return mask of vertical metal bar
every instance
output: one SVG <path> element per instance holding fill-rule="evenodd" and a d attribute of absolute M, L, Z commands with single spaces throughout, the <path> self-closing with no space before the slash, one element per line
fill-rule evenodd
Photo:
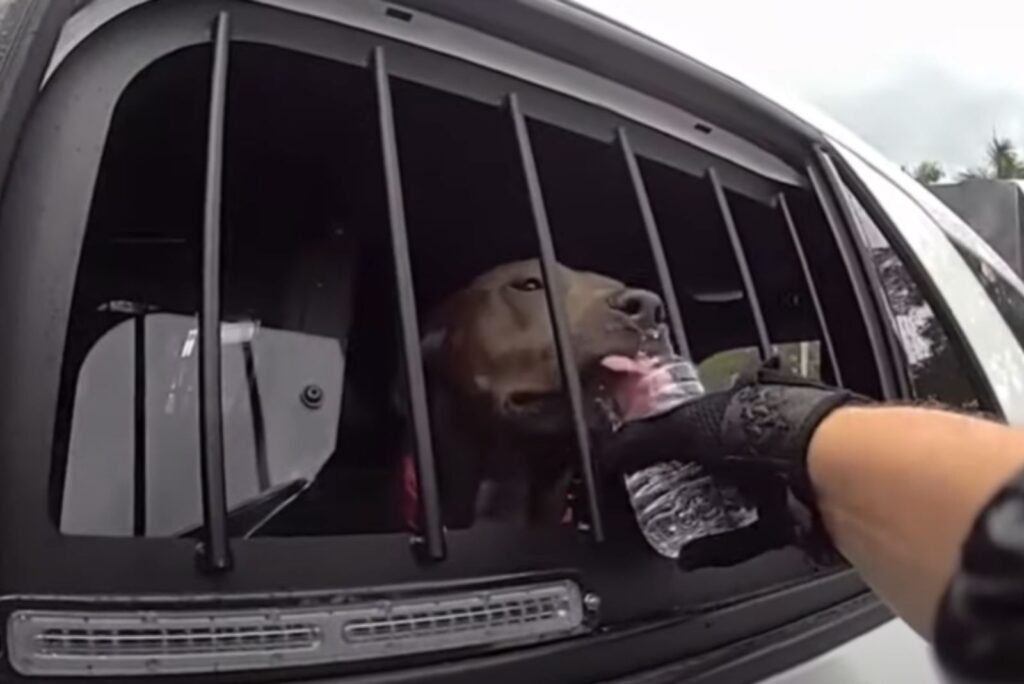
<path fill-rule="evenodd" d="M 779 192 L 776 199 L 776 205 L 781 214 L 792 241 L 818 323 L 826 353 L 828 357 L 836 384 L 843 386 L 843 380 L 828 325 L 823 310 L 814 280 L 803 247 L 784 194 Z"/>
<path fill-rule="evenodd" d="M 251 341 L 246 341 L 241 344 L 248 390 L 250 409 L 252 417 L 255 460 L 257 481 L 260 493 L 266 491 L 271 487 L 270 469 L 266 449 L 266 435 L 261 396 Z"/>
<path fill-rule="evenodd" d="M 582 473 L 587 494 L 593 537 L 598 542 L 604 541 L 604 529 L 589 436 L 583 406 L 583 395 L 565 310 L 555 251 L 527 125 L 516 94 L 508 95 L 507 106 L 511 117 L 529 199 L 539 249 L 542 274 L 545 285 L 545 294 L 554 332 L 555 342 L 563 383 L 569 398 Z"/>
<path fill-rule="evenodd" d="M 864 323 L 875 362 L 881 388 L 884 399 L 891 399 L 898 396 L 892 377 L 887 366 L 888 357 L 878 316 L 871 305 L 867 285 L 854 257 L 854 247 L 849 236 L 843 228 L 844 220 L 837 206 L 837 198 L 830 194 L 829 185 L 837 188 L 838 175 L 832 176 L 827 180 L 816 165 L 812 164 L 807 167 L 811 183 L 837 245 L 843 264 L 851 281 L 856 302 Z M 817 157 L 822 169 L 835 171 L 826 155 L 818 150 Z"/>
<path fill-rule="evenodd" d="M 202 563 L 208 571 L 223 571 L 229 569 L 232 563 L 226 516 L 226 492 L 223 441 L 221 382 L 220 286 L 221 270 L 221 198 L 223 163 L 223 147 L 230 32 L 229 14 L 221 11 L 216 20 L 210 103 L 204 217 L 202 247 L 202 289 L 199 319 L 200 435 L 202 466 L 202 496 L 204 520 L 201 550 Z"/>
<path fill-rule="evenodd" d="M 616 131 L 619 144 L 630 178 L 641 216 L 668 315 L 670 327 L 676 342 L 677 352 L 685 358 L 691 359 L 692 355 L 680 310 L 672 277 L 665 253 L 659 230 L 657 225 L 639 166 L 625 129 L 621 127 Z"/>
<path fill-rule="evenodd" d="M 147 482 L 146 461 L 147 457 L 146 446 L 147 429 L 146 414 L 146 353 L 145 312 L 134 316 L 134 458 L 133 499 L 134 517 L 133 532 L 134 536 L 145 536 L 147 525 Z"/>
<path fill-rule="evenodd" d="M 398 298 L 404 362 L 412 422 L 423 535 L 418 541 L 417 548 L 427 559 L 439 560 L 444 558 L 446 551 L 427 401 L 426 387 L 420 349 L 420 336 L 415 299 L 413 273 L 410 259 L 398 152 L 389 79 L 383 46 L 373 50 L 372 63 L 376 90 L 392 249 Z"/>
<path fill-rule="evenodd" d="M 707 176 L 710 183 L 733 250 L 737 266 L 740 272 L 745 295 L 750 307 L 758 339 L 759 354 L 764 361 L 772 356 L 771 343 L 755 286 L 751 273 L 726 195 L 714 168 L 708 168 Z"/>

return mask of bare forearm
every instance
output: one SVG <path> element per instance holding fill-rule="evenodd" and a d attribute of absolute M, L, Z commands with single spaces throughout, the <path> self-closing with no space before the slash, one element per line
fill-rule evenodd
<path fill-rule="evenodd" d="M 823 519 L 839 550 L 855 565 L 872 588 L 923 636 L 930 636 L 939 600 L 957 564 L 960 548 L 978 512 L 1005 482 L 1024 467 L 1024 432 L 986 421 L 938 411 L 905 407 L 849 408 L 837 410 L 824 421 L 813 436 L 807 462 Z"/>

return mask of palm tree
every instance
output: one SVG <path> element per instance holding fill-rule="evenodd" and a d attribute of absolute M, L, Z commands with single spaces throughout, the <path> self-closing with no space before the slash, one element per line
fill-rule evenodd
<path fill-rule="evenodd" d="M 1024 163 L 1014 145 L 1008 138 L 1001 138 L 994 134 L 987 148 L 987 162 L 985 166 L 969 169 L 959 174 L 961 180 L 978 178 L 1001 179 L 1015 179 L 1024 178 Z"/>

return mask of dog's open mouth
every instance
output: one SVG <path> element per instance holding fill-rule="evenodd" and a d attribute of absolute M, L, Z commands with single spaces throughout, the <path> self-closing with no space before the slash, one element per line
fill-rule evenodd
<path fill-rule="evenodd" d="M 651 356 L 642 352 L 634 357 L 613 355 L 602 358 L 600 379 L 595 397 L 595 401 L 612 430 L 616 430 L 626 423 L 657 415 L 703 392 L 703 388 L 693 364 L 672 354 Z"/>
<path fill-rule="evenodd" d="M 691 394 L 700 384 L 693 366 L 676 356 L 671 346 L 666 328 L 662 326 L 645 334 L 637 350 L 631 355 L 615 353 L 601 357 L 589 374 L 588 389 L 601 417 L 612 430 L 617 430 L 625 423 L 657 414 L 681 394 Z"/>
<path fill-rule="evenodd" d="M 612 344 L 597 353 L 591 352 L 580 370 L 585 402 L 584 408 L 590 429 L 600 432 L 617 431 L 624 423 L 659 413 L 659 407 L 680 388 L 680 383 L 700 383 L 691 365 L 681 366 L 673 350 L 667 328 L 662 326 L 639 332 L 639 339 L 634 338 L 627 344 Z M 506 417 L 522 421 L 534 432 L 562 430 L 571 425 L 566 398 L 561 389 L 550 392 L 521 392 L 512 394 L 504 403 Z"/>
<path fill-rule="evenodd" d="M 634 358 L 618 355 L 605 356 L 600 362 L 599 377 L 595 401 L 613 430 L 617 430 L 625 423 L 644 413 L 665 384 L 672 380 L 667 373 L 659 371 L 657 358 L 640 353 Z"/>

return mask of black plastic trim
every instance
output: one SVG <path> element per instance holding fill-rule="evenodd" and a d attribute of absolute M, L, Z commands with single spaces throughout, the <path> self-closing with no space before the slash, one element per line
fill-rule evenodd
<path fill-rule="evenodd" d="M 782 592 L 757 600 L 678 618 L 635 625 L 577 639 L 483 658 L 467 658 L 447 664 L 347 678 L 343 681 L 361 684 L 435 683 L 470 684 L 484 680 L 491 682 L 547 682 L 566 684 L 599 681 L 647 684 L 649 676 L 652 682 L 689 682 L 693 677 L 720 675 L 713 682 L 756 681 L 730 676 L 759 665 L 761 675 L 777 672 L 891 620 L 891 614 L 872 594 L 864 593 L 801 613 L 803 598 L 796 589 L 792 593 Z M 792 618 L 782 627 L 767 627 L 762 617 L 768 606 L 789 598 Z M 726 633 L 743 634 L 744 638 L 722 641 Z"/>
<path fill-rule="evenodd" d="M 790 636 L 816 625 L 827 631 L 830 624 L 841 630 L 844 617 L 856 607 L 873 608 L 871 618 L 851 625 L 842 635 L 848 639 L 883 622 L 891 617 L 852 571 L 844 571 L 743 599 L 695 606 L 677 615 L 609 627 L 585 635 L 535 646 L 505 650 L 483 649 L 346 665 L 263 671 L 189 678 L 198 682 L 254 682 L 317 679 L 371 684 L 424 682 L 429 683 L 525 682 L 580 683 L 625 677 L 694 659 L 702 671 L 718 665 L 721 660 L 739 660 L 759 645 L 769 645 L 776 630 L 785 629 Z M 10 597 L 0 600 L 0 622 L 4 623 L 12 611 L 26 608 L 88 610 L 174 607 L 200 610 L 204 607 L 234 608 L 294 604 L 315 605 L 323 600 L 334 602 L 356 600 L 383 594 L 381 589 L 367 588 L 359 594 L 252 596 L 226 600 L 227 596 L 176 596 L 157 601 L 112 603 L 110 597 L 91 597 L 77 600 L 73 597 Z M 495 586 L 493 577 L 459 585 L 422 585 L 400 593 L 386 592 L 390 596 L 411 595 L 432 589 L 442 591 Z M 504 581 L 547 581 L 558 577 L 557 572 L 533 578 L 508 578 Z M 840 641 L 827 641 L 825 636 L 811 635 L 826 649 Z M 603 618 L 603 608 L 592 618 Z"/>
<path fill-rule="evenodd" d="M 684 681 L 693 684 L 733 684 L 737 682 L 756 682 L 808 661 L 893 619 L 891 611 L 871 594 L 865 594 L 773 630 L 691 659 L 616 680 L 616 684 L 673 684 Z"/>

